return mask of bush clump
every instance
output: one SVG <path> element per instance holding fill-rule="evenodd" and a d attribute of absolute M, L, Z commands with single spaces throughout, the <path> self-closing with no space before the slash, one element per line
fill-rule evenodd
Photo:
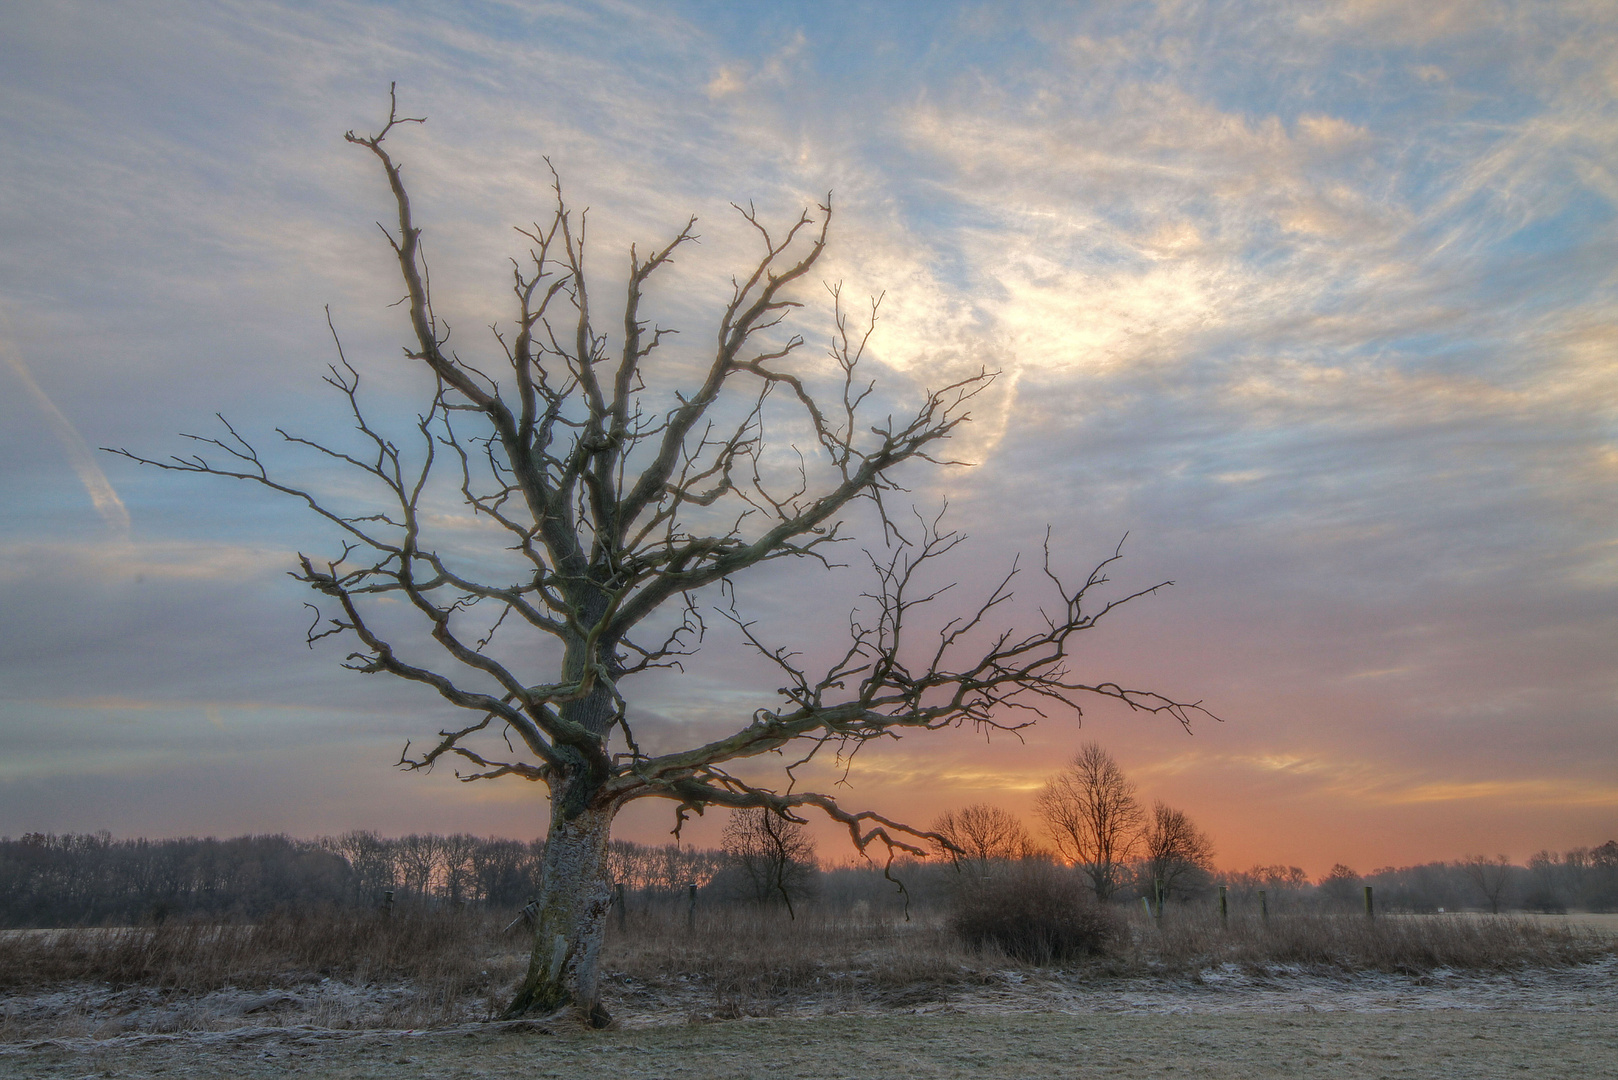
<path fill-rule="evenodd" d="M 968 873 L 956 891 L 948 917 L 948 927 L 965 945 L 978 950 L 992 945 L 1014 959 L 1038 965 L 1062 962 L 1109 952 L 1120 942 L 1124 930 L 1117 916 L 1094 902 L 1073 873 L 1045 861 L 1021 860 L 1015 863 L 985 866 Z"/>

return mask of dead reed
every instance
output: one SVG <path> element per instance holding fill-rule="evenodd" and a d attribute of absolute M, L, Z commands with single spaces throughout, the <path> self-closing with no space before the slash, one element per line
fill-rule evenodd
<path fill-rule="evenodd" d="M 273 914 L 251 925 L 176 920 L 149 927 L 6 931 L 0 934 L 0 987 L 22 987 L 86 981 L 202 991 L 228 986 L 255 988 L 328 977 L 352 981 L 405 980 L 442 987 L 449 994 L 485 979 L 491 954 L 497 952 L 495 919 L 474 913 L 406 909 L 390 913 L 333 910 Z"/>
<path fill-rule="evenodd" d="M 80 987 L 86 1032 L 115 1022 L 153 1031 L 239 1025 L 246 1013 L 280 1009 L 281 1020 L 330 1027 L 425 1027 L 495 1016 L 526 965 L 527 935 L 500 933 L 509 916 L 464 911 L 328 912 L 273 915 L 253 924 L 168 923 L 154 927 L 0 932 L 0 1035 L 55 1030 L 49 987 Z M 613 914 L 602 966 L 610 1003 L 624 1015 L 720 1019 L 780 1012 L 910 1007 L 970 992 L 973 985 L 1007 988 L 1039 965 L 994 946 L 969 947 L 936 912 L 907 923 L 812 907 L 791 921 L 783 911 L 740 906 L 706 907 L 691 926 L 682 907 L 633 911 L 623 926 Z M 1234 914 L 1226 925 L 1212 911 L 1173 908 L 1159 921 L 1133 912 L 1100 955 L 1082 955 L 1044 965 L 1045 972 L 1104 988 L 1112 977 L 1186 976 L 1230 963 L 1252 971 L 1351 972 L 1493 971 L 1559 967 L 1592 961 L 1615 951 L 1612 937 L 1520 919 L 1472 915 L 1380 916 L 1286 913 L 1264 920 Z"/>
<path fill-rule="evenodd" d="M 914 999 L 920 987 L 943 988 L 982 976 L 983 961 L 934 920 L 894 923 L 812 908 L 790 919 L 783 910 L 734 905 L 700 912 L 693 928 L 678 908 L 636 912 L 623 931 L 610 932 L 603 964 L 608 979 L 633 1002 L 699 995 L 712 1000 L 718 1016 L 769 1015 L 793 997 L 812 997 L 825 1006 L 892 1003 Z"/>
<path fill-rule="evenodd" d="M 1229 963 L 1248 968 L 1294 966 L 1312 970 L 1373 971 L 1419 974 L 1440 969 L 1483 971 L 1559 967 L 1591 961 L 1614 951 L 1614 941 L 1592 933 L 1513 917 L 1466 914 L 1409 915 L 1387 914 L 1371 919 L 1362 914 L 1294 912 L 1265 920 L 1251 915 L 1233 916 L 1225 924 L 1213 910 L 1168 910 L 1161 920 L 1148 920 L 1136 912 L 1128 942 L 1113 959 L 1115 969 L 1160 972 L 1186 972 Z"/>

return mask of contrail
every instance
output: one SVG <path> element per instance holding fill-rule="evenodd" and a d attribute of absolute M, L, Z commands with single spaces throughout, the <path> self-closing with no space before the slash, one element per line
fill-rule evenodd
<path fill-rule="evenodd" d="M 131 523 L 130 515 L 116 492 L 96 462 L 92 451 L 73 425 L 35 381 L 26 365 L 11 343 L 9 322 L 0 315 L 0 353 L 31 395 L 47 419 L 98 513 L 124 539 L 128 539 Z"/>

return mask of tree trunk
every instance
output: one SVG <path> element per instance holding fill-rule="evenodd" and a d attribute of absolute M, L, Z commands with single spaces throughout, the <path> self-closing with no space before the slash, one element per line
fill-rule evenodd
<path fill-rule="evenodd" d="M 608 880 L 607 851 L 615 805 L 598 805 L 578 790 L 588 783 L 582 778 L 552 790 L 552 820 L 543 861 L 543 875 L 533 927 L 534 939 L 528 974 L 505 1013 L 507 1019 L 571 1006 L 581 1020 L 597 1027 L 605 1026 L 611 1019 L 599 1002 L 599 962 L 611 900 L 611 886 Z"/>

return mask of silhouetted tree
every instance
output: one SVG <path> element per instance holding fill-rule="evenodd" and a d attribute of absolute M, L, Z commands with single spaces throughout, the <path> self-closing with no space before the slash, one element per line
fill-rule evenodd
<path fill-rule="evenodd" d="M 811 897 L 817 871 L 814 842 L 802 824 L 772 810 L 760 807 L 732 812 L 722 835 L 721 848 L 731 861 L 745 897 L 757 903 L 767 904 L 778 901 L 785 905 L 790 918 L 795 919 L 795 900 L 802 901 Z"/>
<path fill-rule="evenodd" d="M 947 811 L 936 818 L 930 828 L 942 839 L 938 850 L 959 864 L 963 860 L 979 863 L 1027 858 L 1037 855 L 1039 850 L 1023 823 L 1014 815 L 1000 807 L 984 803 L 975 803 L 954 811 Z"/>
<path fill-rule="evenodd" d="M 1156 801 L 1142 837 L 1143 868 L 1149 881 L 1161 881 L 1166 895 L 1185 895 L 1206 882 L 1212 867 L 1214 845 L 1207 835 L 1198 830 L 1185 812 L 1168 806 L 1161 801 Z"/>
<path fill-rule="evenodd" d="M 1105 902 L 1122 884 L 1126 864 L 1139 845 L 1145 816 L 1135 796 L 1135 785 L 1127 779 L 1111 755 L 1095 742 L 1084 744 L 1067 768 L 1049 780 L 1037 799 L 1035 807 L 1062 856 L 1082 869 L 1098 901 Z"/>
<path fill-rule="evenodd" d="M 1331 869 L 1318 883 L 1319 894 L 1327 902 L 1336 906 L 1348 906 L 1363 898 L 1358 894 L 1363 885 L 1359 874 L 1344 864 L 1339 863 L 1334 865 Z"/>
<path fill-rule="evenodd" d="M 1467 857 L 1459 864 L 1466 877 L 1487 902 L 1493 915 L 1499 913 L 1503 896 L 1513 881 L 1515 868 L 1507 855 L 1501 854 L 1492 859 L 1479 855 Z"/>
<path fill-rule="evenodd" d="M 613 818 L 631 800 L 670 799 L 678 817 L 707 806 L 766 809 L 785 822 L 812 807 L 845 826 L 857 849 L 922 852 L 932 836 L 869 811 L 849 812 L 827 793 L 742 779 L 731 764 L 795 746 L 802 761 L 828 745 L 849 751 L 868 740 L 968 723 L 988 728 L 1020 728 L 1047 706 L 1098 694 L 1187 722 L 1198 705 L 1072 674 L 1074 637 L 1147 588 L 1107 603 L 1093 602 L 1110 558 L 1076 586 L 1062 582 L 1045 559 L 1046 618 L 1026 633 L 991 624 L 1009 600 L 1013 571 L 934 633 L 920 632 L 937 594 L 922 582 L 964 538 L 929 519 L 907 524 L 886 513 L 904 467 L 935 461 L 993 375 L 985 370 L 925 392 L 910 413 L 878 415 L 863 363 L 873 324 L 850 320 L 834 287 L 827 363 L 803 363 L 800 338 L 780 329 L 828 242 L 831 200 L 774 231 L 750 208 L 740 211 L 762 254 L 737 276 L 705 339 L 714 344 L 684 391 L 655 395 L 689 369 L 659 363 L 670 330 L 652 325 L 642 307 L 647 288 L 696 235 L 694 218 L 662 246 L 629 249 L 622 304 L 603 329 L 586 264 L 585 216 L 570 211 L 560 189 L 545 221 L 519 233 L 528 255 L 511 273 L 513 322 L 494 333 L 487 357 L 449 347 L 449 326 L 431 293 L 420 227 L 388 139 L 415 119 L 393 109 L 378 133 L 346 138 L 375 159 L 391 193 L 396 224 L 386 237 L 402 283 L 410 343 L 404 353 L 427 377 L 427 393 L 402 438 L 371 422 L 361 404 L 360 376 L 341 350 L 327 380 L 350 407 L 360 449 L 343 449 L 282 432 L 285 439 L 348 473 L 335 498 L 274 476 L 253 445 L 227 422 L 220 438 L 193 437 L 206 455 L 143 463 L 257 483 L 309 506 L 341 539 L 330 558 L 299 554 L 297 575 L 327 603 L 308 636 L 352 639 L 348 667 L 420 683 L 470 715 L 402 764 L 423 770 L 446 758 L 461 763 L 468 781 L 514 776 L 541 784 L 551 804 L 530 968 L 507 1015 L 571 1006 L 600 1023 L 598 965 L 611 892 L 607 852 Z M 652 753 L 635 734 L 624 685 L 635 674 L 678 664 L 704 630 L 700 589 L 718 589 L 758 566 L 787 558 L 825 562 L 856 504 L 871 507 L 886 545 L 870 560 L 874 581 L 849 624 L 848 642 L 825 671 L 803 668 L 792 650 L 768 644 L 730 602 L 718 609 L 778 672 L 780 699 L 737 716 L 728 735 Z M 783 473 L 767 454 L 766 428 L 775 423 L 805 431 L 812 451 Z M 481 527 L 437 531 L 451 498 Z M 458 549 L 478 537 L 491 541 L 475 558 Z M 413 615 L 419 639 L 395 613 Z"/>

